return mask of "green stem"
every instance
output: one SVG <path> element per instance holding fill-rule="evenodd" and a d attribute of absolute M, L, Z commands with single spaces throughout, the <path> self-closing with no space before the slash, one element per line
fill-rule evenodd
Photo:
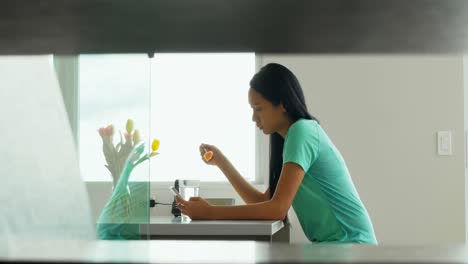
<path fill-rule="evenodd" d="M 136 166 L 141 163 L 148 159 L 149 159 L 149 155 L 145 155 L 145 156 L 136 162 L 134 166 Z"/>

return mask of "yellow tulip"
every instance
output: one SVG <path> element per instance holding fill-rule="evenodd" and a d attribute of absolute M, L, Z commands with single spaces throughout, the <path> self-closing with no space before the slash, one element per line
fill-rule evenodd
<path fill-rule="evenodd" d="M 133 133 L 133 138 L 134 144 L 135 144 L 140 141 L 140 134 L 138 130 L 135 130 L 134 135 Z"/>
<path fill-rule="evenodd" d="M 128 119 L 126 125 L 126 130 L 130 135 L 133 130 L 134 128 L 134 121 L 132 119 Z"/>
<path fill-rule="evenodd" d="M 154 139 L 152 143 L 152 150 L 154 153 L 157 149 L 158 151 L 158 149 L 160 145 L 160 141 L 158 139 Z"/>

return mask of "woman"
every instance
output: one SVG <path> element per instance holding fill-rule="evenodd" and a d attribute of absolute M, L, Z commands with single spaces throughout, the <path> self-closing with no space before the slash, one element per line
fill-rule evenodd
<path fill-rule="evenodd" d="M 249 103 L 253 109 L 252 119 L 263 133 L 270 135 L 270 158 L 269 187 L 265 193 L 259 192 L 244 179 L 219 149 L 211 145 L 203 144 L 199 147 L 202 158 L 207 164 L 218 166 L 247 205 L 233 206 L 212 206 L 200 197 L 194 197 L 187 201 L 177 198 L 181 212 L 193 219 L 277 219 L 282 220 L 286 218 L 288 210 L 292 205 L 305 234 L 310 241 L 334 243 L 362 243 L 377 244 L 370 218 L 355 188 L 345 163 L 340 153 L 319 124 L 318 120 L 308 113 L 302 88 L 294 74 L 284 66 L 272 63 L 265 66 L 252 78 L 248 95 Z M 203 159 L 203 155 L 207 151 L 213 151 L 213 156 L 208 162 Z"/>

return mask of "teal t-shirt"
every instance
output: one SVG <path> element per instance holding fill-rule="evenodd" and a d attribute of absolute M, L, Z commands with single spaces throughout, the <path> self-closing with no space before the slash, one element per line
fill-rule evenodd
<path fill-rule="evenodd" d="M 300 119 L 291 125 L 287 132 L 283 149 L 283 164 L 290 162 L 298 164 L 306 172 L 293 202 L 293 207 L 305 234 L 310 241 L 348 243 L 362 243 L 377 244 L 371 220 L 355 188 L 343 157 L 322 128 L 315 120 Z"/>

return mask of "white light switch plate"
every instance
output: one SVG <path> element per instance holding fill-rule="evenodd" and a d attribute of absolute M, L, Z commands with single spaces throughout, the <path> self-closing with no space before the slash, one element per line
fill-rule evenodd
<path fill-rule="evenodd" d="M 451 131 L 438 131 L 437 134 L 437 143 L 438 155 L 452 155 L 452 140 Z"/>

